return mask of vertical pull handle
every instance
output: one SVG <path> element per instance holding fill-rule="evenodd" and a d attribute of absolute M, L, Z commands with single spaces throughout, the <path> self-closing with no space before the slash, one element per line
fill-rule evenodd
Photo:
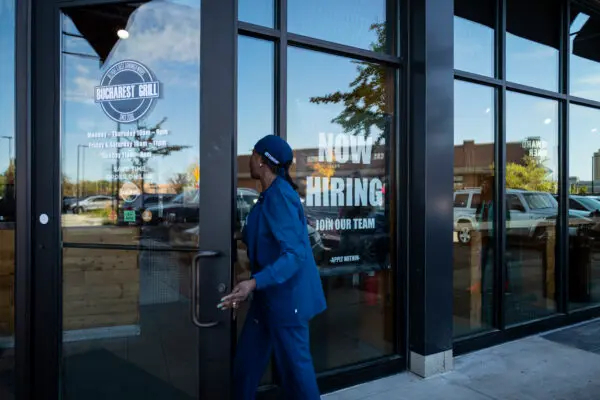
<path fill-rule="evenodd" d="M 200 328 L 210 328 L 216 326 L 219 322 L 200 322 L 199 317 L 200 301 L 198 297 L 198 275 L 197 271 L 200 266 L 200 260 L 203 258 L 213 258 L 219 256 L 219 252 L 215 251 L 201 251 L 196 254 L 193 260 L 191 268 L 192 268 L 192 279 L 191 308 L 192 320 L 195 325 Z"/>

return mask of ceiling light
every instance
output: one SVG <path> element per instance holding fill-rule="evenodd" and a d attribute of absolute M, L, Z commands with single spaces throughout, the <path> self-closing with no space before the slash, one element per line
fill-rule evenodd
<path fill-rule="evenodd" d="M 546 125 L 551 123 L 553 121 L 549 118 L 548 118 L 544 120 L 544 124 L 546 124 Z"/>
<path fill-rule="evenodd" d="M 124 29 L 120 29 L 119 31 L 118 29 L 117 35 L 119 38 L 124 40 L 129 38 L 129 33 L 128 31 Z"/>
<path fill-rule="evenodd" d="M 597 128 L 594 128 L 590 131 L 594 133 L 597 132 Z"/>

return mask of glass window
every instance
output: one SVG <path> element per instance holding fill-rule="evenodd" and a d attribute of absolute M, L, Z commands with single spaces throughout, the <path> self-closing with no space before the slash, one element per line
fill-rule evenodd
<path fill-rule="evenodd" d="M 288 0 L 288 28 L 289 32 L 356 47 L 380 52 L 393 53 L 389 45 L 393 40 L 391 30 L 387 23 L 386 0 Z"/>
<path fill-rule="evenodd" d="M 571 14 L 570 37 L 571 43 L 570 66 L 570 90 L 572 95 L 593 100 L 600 101 L 600 53 L 600 14 L 596 13 L 584 8 L 574 2 L 571 7 Z"/>
<path fill-rule="evenodd" d="M 15 313 L 14 304 L 15 250 L 15 213 L 16 209 L 15 196 L 15 106 L 14 102 L 15 92 L 15 45 L 15 0 L 0 2 L 0 71 L 0 85 L 3 89 L 0 93 L 0 263 L 0 375 L 4 377 L 0 382 L 0 398 L 9 400 L 14 399 L 14 317 Z"/>
<path fill-rule="evenodd" d="M 288 51 L 288 139 L 295 152 L 296 161 L 293 173 L 305 206 L 311 240 L 328 302 L 328 310 L 312 322 L 311 333 L 315 367 L 321 371 L 384 356 L 393 353 L 394 334 L 393 293 L 394 272 L 390 267 L 390 227 L 391 211 L 390 194 L 386 189 L 391 167 L 389 137 L 393 109 L 394 71 L 376 65 L 291 47 Z"/>
<path fill-rule="evenodd" d="M 507 80 L 518 83 L 552 91 L 558 91 L 560 34 L 561 4 L 560 0 L 507 0 L 506 66 L 507 70 Z"/>
<path fill-rule="evenodd" d="M 494 53 L 495 0 L 455 0 L 454 3 L 455 8 L 454 13 L 454 58 L 455 69 L 479 74 L 487 76 L 494 76 Z"/>
<path fill-rule="evenodd" d="M 198 330 L 190 321 L 190 267 L 198 246 L 200 123 L 200 0 L 182 2 L 158 1 L 89 5 L 63 8 L 63 27 L 78 40 L 68 41 L 72 36 L 62 34 L 61 85 L 61 162 L 63 205 L 62 223 L 63 321 L 63 394 L 65 399 L 95 398 L 128 399 L 133 397 L 194 398 L 198 396 Z"/>
<path fill-rule="evenodd" d="M 238 0 L 238 17 L 240 21 L 248 22 L 253 24 L 265 26 L 270 28 L 274 27 L 275 18 L 274 15 L 275 7 L 274 0 Z"/>
<path fill-rule="evenodd" d="M 555 311 L 555 269 L 556 225 L 559 205 L 553 196 L 557 193 L 558 183 L 558 102 L 516 93 L 508 91 L 507 96 L 506 165 L 506 184 L 507 202 L 506 225 L 506 267 L 507 280 L 505 284 L 507 309 L 506 314 L 507 324 L 515 324 L 532 320 L 549 315 Z"/>
<path fill-rule="evenodd" d="M 569 269 L 568 288 L 570 307 L 576 309 L 600 303 L 600 245 L 597 240 L 599 232 L 600 222 L 600 155 L 600 110 L 574 105 L 570 105 L 569 150 L 570 207 L 569 230 Z"/>
<path fill-rule="evenodd" d="M 493 174 L 495 141 L 494 136 L 494 88 L 459 81 L 455 81 L 454 175 L 460 175 L 464 177 L 460 184 L 455 183 L 455 196 L 471 196 L 471 204 L 466 208 L 454 206 L 454 232 L 453 236 L 454 250 L 454 333 L 455 337 L 490 328 L 492 323 L 493 258 L 494 231 L 492 226 L 494 209 L 494 183 Z"/>
<path fill-rule="evenodd" d="M 459 194 L 455 193 L 454 202 L 454 208 L 466 208 L 468 204 L 469 195 L 467 193 L 463 194 Z"/>
<path fill-rule="evenodd" d="M 237 113 L 238 123 L 237 150 L 237 224 L 238 238 L 252 207 L 257 200 L 261 189 L 259 181 L 252 179 L 250 175 L 249 160 L 255 143 L 265 135 L 274 133 L 274 84 L 275 80 L 274 65 L 274 43 L 262 40 L 239 36 L 238 45 L 238 109 Z M 240 281 L 250 277 L 250 264 L 244 243 L 240 240 L 236 240 L 237 256 L 234 268 L 235 279 Z M 237 326 L 239 335 L 243 326 L 248 309 L 249 302 L 243 302 L 237 312 Z M 274 367 L 270 364 L 263 377 L 263 384 L 273 383 L 272 371 Z"/>

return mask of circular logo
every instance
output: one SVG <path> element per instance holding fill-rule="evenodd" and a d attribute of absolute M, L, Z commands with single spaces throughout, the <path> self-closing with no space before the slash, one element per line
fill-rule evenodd
<path fill-rule="evenodd" d="M 137 186 L 131 182 L 126 182 L 121 188 L 120 192 L 119 190 L 119 195 L 123 201 L 129 203 L 135 201 L 137 198 L 141 193 L 140 189 Z"/>
<path fill-rule="evenodd" d="M 145 210 L 142 215 L 142 217 L 143 221 L 148 222 L 150 222 L 152 219 L 152 212 L 149 210 Z"/>
<path fill-rule="evenodd" d="M 95 88 L 95 102 L 100 104 L 106 115 L 116 122 L 125 123 L 132 123 L 143 117 L 153 106 L 156 99 L 160 97 L 161 84 L 147 67 L 137 61 L 125 60 L 113 65 L 106 71 L 101 80 L 100 85 Z"/>

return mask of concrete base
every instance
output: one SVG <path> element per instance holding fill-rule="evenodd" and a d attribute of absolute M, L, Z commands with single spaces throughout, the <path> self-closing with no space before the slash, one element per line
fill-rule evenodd
<path fill-rule="evenodd" d="M 425 356 L 412 352 L 410 354 L 410 371 L 415 374 L 421 377 L 426 378 L 447 372 L 453 369 L 453 350 L 447 350 L 447 351 L 431 355 Z"/>

